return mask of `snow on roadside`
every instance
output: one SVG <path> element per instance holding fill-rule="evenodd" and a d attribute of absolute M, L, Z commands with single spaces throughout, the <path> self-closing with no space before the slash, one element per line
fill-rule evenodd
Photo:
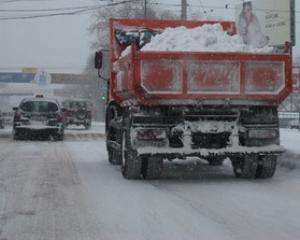
<path fill-rule="evenodd" d="M 281 144 L 286 150 L 286 151 L 279 159 L 279 165 L 286 168 L 291 169 L 299 168 L 300 166 L 300 143 L 299 145 L 300 139 L 300 132 L 299 130 L 291 129 L 281 129 L 281 133 L 280 131 L 281 137 Z"/>
<path fill-rule="evenodd" d="M 281 143 L 287 150 L 300 155 L 300 135 L 300 131 L 295 129 L 281 129 L 281 133 L 280 131 L 281 137 Z"/>
<path fill-rule="evenodd" d="M 224 30 L 221 24 L 205 24 L 205 25 L 198 27 L 190 29 L 183 27 L 171 28 L 167 28 L 161 33 L 152 38 L 151 42 L 145 45 L 142 49 L 142 51 L 176 51 L 199 52 L 240 52 L 263 53 L 267 53 L 272 52 L 273 48 L 267 46 L 263 48 L 254 48 L 250 46 L 243 43 L 242 39 L 239 35 L 235 35 L 231 36 Z"/>

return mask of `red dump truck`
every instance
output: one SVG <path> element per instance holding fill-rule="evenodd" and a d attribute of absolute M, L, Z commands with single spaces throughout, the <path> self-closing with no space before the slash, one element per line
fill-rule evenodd
<path fill-rule="evenodd" d="M 235 22 L 138 20 L 134 19 L 110 19 L 110 74 L 106 115 L 106 130 L 108 158 L 111 164 L 122 165 L 123 176 L 128 179 L 155 179 L 159 178 L 162 171 L 164 159 L 172 160 L 176 158 L 198 157 L 207 160 L 210 165 L 219 165 L 228 157 L 231 161 L 236 178 L 269 178 L 273 176 L 276 169 L 277 158 L 283 151 L 279 138 L 278 105 L 292 92 L 292 52 L 289 44 L 279 53 L 266 54 L 209 52 L 175 52 L 141 51 L 138 37 L 150 36 L 167 28 L 183 26 L 193 28 L 206 24 L 220 23 L 229 34 L 235 34 Z M 97 52 L 95 59 L 95 68 L 101 68 L 101 52 Z M 123 52 L 130 44 L 132 48 L 128 55 Z"/>

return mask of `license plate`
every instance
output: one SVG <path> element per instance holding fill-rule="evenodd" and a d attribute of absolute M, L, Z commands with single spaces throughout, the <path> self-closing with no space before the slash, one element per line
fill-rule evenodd
<path fill-rule="evenodd" d="M 41 121 L 43 120 L 39 121 L 31 121 L 31 125 L 36 126 L 44 126 L 45 125 L 45 121 Z"/>
<path fill-rule="evenodd" d="M 33 121 L 42 122 L 40 121 L 45 121 L 46 119 L 46 117 L 42 116 L 32 116 L 31 119 Z"/>

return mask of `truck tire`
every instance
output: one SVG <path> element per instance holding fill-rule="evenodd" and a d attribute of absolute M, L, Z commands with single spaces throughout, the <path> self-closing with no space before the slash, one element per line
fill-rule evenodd
<path fill-rule="evenodd" d="M 121 130 L 116 128 L 112 125 L 112 121 L 116 119 L 120 114 L 121 116 L 121 109 L 117 106 L 114 104 L 112 104 L 107 107 L 106 114 L 106 126 L 105 130 L 106 134 L 107 149 L 108 155 L 108 160 L 110 164 L 115 165 L 121 165 L 122 161 L 122 154 L 121 150 L 122 134 Z M 120 145 L 120 150 L 117 150 L 109 146 L 108 142 L 110 142 L 111 141 L 116 143 Z"/>
<path fill-rule="evenodd" d="M 163 167 L 163 158 L 158 156 L 151 156 L 143 159 L 142 170 L 142 174 L 144 178 L 150 180 L 159 179 L 161 175 Z"/>
<path fill-rule="evenodd" d="M 55 133 L 53 136 L 54 141 L 63 141 L 64 139 L 64 133 Z"/>
<path fill-rule="evenodd" d="M 253 179 L 256 177 L 257 167 L 258 165 L 256 156 L 246 156 L 235 157 L 231 159 L 234 173 L 237 178 L 252 179 Z"/>
<path fill-rule="evenodd" d="M 84 124 L 85 129 L 88 130 L 91 128 L 91 123 L 88 122 Z"/>
<path fill-rule="evenodd" d="M 264 155 L 266 156 L 262 156 L 258 164 L 258 165 L 256 173 L 256 178 L 263 179 L 272 178 L 274 175 L 276 170 L 277 162 L 277 156 L 273 155 Z"/>
<path fill-rule="evenodd" d="M 110 164 L 113 165 L 121 165 L 121 160 L 120 153 L 117 153 L 119 152 L 109 148 L 108 151 L 108 159 Z"/>
<path fill-rule="evenodd" d="M 125 179 L 140 179 L 141 177 L 142 161 L 141 156 L 139 156 L 136 150 L 132 148 L 129 129 L 126 129 L 122 134 L 122 162 L 122 173 Z"/>
<path fill-rule="evenodd" d="M 117 150 L 112 148 L 108 146 L 107 148 L 108 154 L 108 159 L 110 163 L 110 164 L 115 165 L 121 165 L 122 163 L 122 152 L 121 150 Z M 116 141 L 121 147 L 122 141 L 121 131 L 119 131 L 115 134 L 116 136 Z"/>
<path fill-rule="evenodd" d="M 27 140 L 29 137 L 28 133 L 26 134 L 27 133 L 21 130 L 14 129 L 13 132 L 13 140 L 17 141 L 22 140 Z"/>

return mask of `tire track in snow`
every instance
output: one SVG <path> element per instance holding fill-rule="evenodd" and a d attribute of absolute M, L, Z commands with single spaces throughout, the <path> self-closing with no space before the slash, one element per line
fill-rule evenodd
<path fill-rule="evenodd" d="M 7 147 L 8 161 L 4 161 L 5 165 L 0 162 L 0 177 L 5 178 L 4 187 L 0 188 L 0 239 L 25 240 L 23 239 L 38 240 L 43 239 L 47 240 L 66 239 L 78 240 L 101 239 L 96 223 L 92 222 L 84 200 L 84 189 L 82 189 L 81 181 L 71 156 L 65 147 L 64 143 L 48 142 L 8 142 Z M 4 188 L 8 190 L 8 192 L 3 191 Z M 3 151 L 1 151 L 1 156 L 3 155 Z"/>
<path fill-rule="evenodd" d="M 27 221 L 31 216 L 35 215 L 35 210 L 30 198 L 31 180 L 32 177 L 35 173 L 35 165 L 33 163 L 37 159 L 31 159 L 31 155 L 28 151 L 20 153 L 24 147 L 19 143 L 8 143 L 8 156 L 4 163 L 0 168 L 0 174 L 4 179 L 4 191 L 1 191 L 2 198 L 1 223 L 2 234 L 0 236 L 4 235 L 10 235 L 12 239 L 21 239 L 20 232 L 22 232 L 20 225 L 21 221 L 25 226 Z M 22 156 L 17 161 L 16 156 Z"/>

